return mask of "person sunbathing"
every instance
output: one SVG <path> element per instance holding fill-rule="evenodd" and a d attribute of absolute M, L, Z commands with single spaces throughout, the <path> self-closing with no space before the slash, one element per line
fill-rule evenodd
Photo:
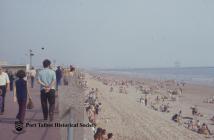
<path fill-rule="evenodd" d="M 190 120 L 188 123 L 188 127 L 187 128 L 193 131 L 198 132 L 198 131 L 200 127 L 200 121 L 198 120 Z"/>
<path fill-rule="evenodd" d="M 203 117 L 203 114 L 199 113 L 198 110 L 197 106 L 196 105 L 193 107 L 191 107 L 192 111 L 192 115 L 194 116 L 198 116 Z"/>
<path fill-rule="evenodd" d="M 209 120 L 214 121 L 214 116 Z"/>
<path fill-rule="evenodd" d="M 197 106 L 191 108 L 192 110 L 192 114 L 193 116 L 197 114 L 198 112 Z"/>
<path fill-rule="evenodd" d="M 193 120 L 190 120 L 188 123 L 188 124 L 187 128 L 191 130 L 192 130 L 194 129 L 194 125 Z"/>
<path fill-rule="evenodd" d="M 196 130 L 198 130 L 200 128 L 201 124 L 199 120 L 198 119 L 195 123 Z"/>
<path fill-rule="evenodd" d="M 204 122 L 201 127 L 198 129 L 198 133 L 201 134 L 207 135 L 211 135 L 211 133 L 208 127 Z"/>
<path fill-rule="evenodd" d="M 163 112 L 169 112 L 168 107 L 169 109 L 169 104 L 165 105 L 163 103 L 160 107 L 160 111 Z"/>
<path fill-rule="evenodd" d="M 151 108 L 156 111 L 158 111 L 158 108 L 156 104 L 155 103 L 151 103 Z"/>
<path fill-rule="evenodd" d="M 176 122 L 178 122 L 178 114 L 174 114 L 172 117 L 172 120 Z"/>
<path fill-rule="evenodd" d="M 178 114 L 176 114 L 172 116 L 172 120 L 175 122 L 177 122 L 180 126 L 182 122 L 182 117 Z"/>

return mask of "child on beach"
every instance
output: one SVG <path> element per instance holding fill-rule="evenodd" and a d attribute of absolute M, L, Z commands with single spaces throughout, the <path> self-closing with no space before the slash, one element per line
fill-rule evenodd
<path fill-rule="evenodd" d="M 0 113 L 2 110 L 3 97 L 2 94 L 3 96 L 2 91 L 0 88 Z"/>
<path fill-rule="evenodd" d="M 94 140 L 103 140 L 102 135 L 102 128 L 97 128 L 97 130 L 95 134 L 94 135 Z"/>
<path fill-rule="evenodd" d="M 90 105 L 88 110 L 87 110 L 89 121 L 90 123 L 95 124 L 96 124 L 96 120 L 95 109 L 93 105 Z"/>
<path fill-rule="evenodd" d="M 102 134 L 102 139 L 105 140 L 107 140 L 106 130 L 104 129 L 102 129 L 101 136 Z"/>
<path fill-rule="evenodd" d="M 108 135 L 108 139 L 106 140 L 113 140 L 113 134 L 112 133 L 108 133 L 107 137 Z"/>
<path fill-rule="evenodd" d="M 23 123 L 24 121 L 26 109 L 27 99 L 28 90 L 27 85 L 27 81 L 23 79 L 26 77 L 26 74 L 24 70 L 19 70 L 16 75 L 18 78 L 19 79 L 15 81 L 14 90 L 14 102 L 18 101 L 19 109 L 18 113 L 16 117 L 19 121 Z"/>

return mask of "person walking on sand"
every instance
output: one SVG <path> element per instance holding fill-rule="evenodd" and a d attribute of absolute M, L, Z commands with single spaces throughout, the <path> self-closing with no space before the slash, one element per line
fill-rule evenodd
<path fill-rule="evenodd" d="M 34 88 L 34 83 L 36 75 L 36 71 L 33 66 L 32 69 L 30 71 L 31 84 L 31 88 Z"/>
<path fill-rule="evenodd" d="M 5 104 L 5 100 L 6 92 L 8 91 L 9 93 L 10 89 L 10 83 L 9 78 L 7 73 L 3 72 L 3 69 L 0 65 L 0 90 L 2 90 L 2 98 L 3 96 L 2 105 L 1 103 L 2 108 L 0 114 L 1 115 L 5 114 L 4 113 Z"/>
<path fill-rule="evenodd" d="M 16 75 L 18 78 L 19 79 L 15 81 L 14 90 L 14 102 L 18 101 L 19 109 L 18 113 L 16 117 L 21 123 L 24 123 L 25 114 L 26 110 L 27 98 L 28 90 L 27 85 L 27 81 L 23 79 L 26 77 L 26 74 L 24 70 L 19 70 Z"/>
<path fill-rule="evenodd" d="M 56 76 L 55 71 L 54 71 L 50 68 L 51 64 L 51 61 L 47 59 L 43 61 L 43 65 L 44 69 L 39 72 L 38 77 L 38 82 L 41 86 L 40 90 L 41 94 L 40 93 L 42 109 L 43 113 L 44 120 L 48 120 L 48 114 L 49 116 L 50 121 L 53 121 L 55 105 L 55 92 Z M 48 106 L 47 101 L 49 104 L 49 108 L 48 110 Z"/>
<path fill-rule="evenodd" d="M 145 106 L 147 106 L 148 101 L 147 94 L 145 96 Z"/>

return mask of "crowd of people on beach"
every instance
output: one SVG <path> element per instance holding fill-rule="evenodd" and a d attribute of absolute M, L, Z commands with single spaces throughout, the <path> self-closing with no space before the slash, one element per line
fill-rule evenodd
<path fill-rule="evenodd" d="M 207 103 L 214 104 L 214 96 L 211 97 L 204 100 L 204 103 Z"/>
<path fill-rule="evenodd" d="M 111 80 L 103 78 L 104 77 L 94 75 L 93 79 L 97 80 L 101 82 L 105 85 L 110 87 L 109 90 L 110 92 L 114 92 L 118 91 L 118 93 L 127 94 L 128 94 L 127 88 L 132 85 L 133 85 L 133 81 L 131 79 L 130 81 L 126 80 Z M 119 90 L 116 90 L 116 86 L 117 88 Z"/>
<path fill-rule="evenodd" d="M 89 92 L 88 96 L 85 102 L 86 107 L 86 111 L 88 115 L 89 122 L 95 125 L 96 125 L 96 117 L 99 113 L 99 112 L 101 109 L 101 103 L 98 102 L 98 98 L 97 93 L 98 95 L 98 89 L 95 90 L 93 87 Z"/>
<path fill-rule="evenodd" d="M 187 120 L 187 122 L 184 121 L 184 118 L 187 118 L 187 117 L 183 117 L 182 115 L 182 111 L 180 109 L 179 113 L 177 113 L 172 116 L 172 120 L 180 125 L 182 125 L 188 129 L 194 132 L 196 132 L 200 134 L 204 134 L 206 136 L 212 135 L 212 134 L 206 123 L 202 123 L 202 125 L 199 119 L 196 118 L 199 117 L 203 117 L 203 115 L 200 115 L 202 114 L 198 112 L 198 110 L 197 106 L 193 106 L 195 107 L 191 107 L 193 119 L 192 117 L 188 117 L 188 122 Z"/>
<path fill-rule="evenodd" d="M 90 89 L 85 101 L 86 111 L 88 115 L 89 122 L 95 126 L 97 126 L 97 117 L 99 113 L 100 112 L 102 107 L 102 103 L 99 102 L 98 97 L 99 92 L 98 88 L 92 88 Z M 112 140 L 113 136 L 113 134 L 111 133 L 106 134 L 106 130 L 99 127 L 95 131 L 95 127 L 94 130 L 94 140 Z"/>
<path fill-rule="evenodd" d="M 82 80 L 81 85 L 83 87 L 88 89 L 87 91 L 88 93 L 85 100 L 85 108 L 88 116 L 89 122 L 95 126 L 93 129 L 94 135 L 94 140 L 113 140 L 113 133 L 108 133 L 107 135 L 106 129 L 104 129 L 100 127 L 96 128 L 97 126 L 97 117 L 102 108 L 102 103 L 98 101 L 98 96 L 100 93 L 98 88 L 93 88 L 89 89 L 88 85 L 87 87 L 87 82 L 86 82 L 83 80 Z M 84 75 L 80 76 L 83 77 L 84 77 Z M 81 78 L 79 79 L 84 79 L 85 78 Z"/>
<path fill-rule="evenodd" d="M 101 74 L 99 75 L 93 75 L 93 79 L 100 81 L 102 84 L 110 88 L 109 92 L 121 93 L 125 93 L 128 94 L 128 90 L 126 90 L 130 87 L 134 87 L 136 90 L 136 92 L 140 94 L 139 103 L 143 103 L 146 107 L 150 108 L 156 111 L 170 113 L 170 108 L 173 106 L 169 105 L 174 102 L 179 102 L 179 98 L 181 98 L 183 94 L 186 83 L 184 82 L 178 82 L 173 80 L 159 81 L 155 81 L 153 85 L 149 84 L 149 85 L 144 82 L 145 81 L 129 80 L 119 79 L 117 80 L 116 78 L 112 79 L 107 76 Z M 207 137 L 213 135 L 213 134 L 206 123 L 201 123 L 197 117 L 203 117 L 204 115 L 198 111 L 198 108 L 196 104 L 195 106 L 191 107 L 192 115 L 191 117 L 183 117 L 182 114 L 182 110 L 181 110 L 177 113 L 173 115 L 172 116 L 172 120 L 177 123 L 178 123 L 179 126 L 183 126 L 190 130 L 206 136 Z M 207 103 L 213 103 L 214 99 L 214 97 L 213 97 L 209 99 L 208 98 Z M 165 91 L 165 94 L 160 94 L 159 92 L 160 90 Z M 214 116 L 210 120 L 214 122 Z M 186 121 L 186 118 L 188 118 L 188 121 Z"/>

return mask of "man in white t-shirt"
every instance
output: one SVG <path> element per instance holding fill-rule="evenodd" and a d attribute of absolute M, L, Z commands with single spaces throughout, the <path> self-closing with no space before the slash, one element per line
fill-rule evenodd
<path fill-rule="evenodd" d="M 9 93 L 10 89 L 10 83 L 9 78 L 7 73 L 3 72 L 3 69 L 0 65 L 0 88 L 2 91 L 3 102 L 2 103 L 2 109 L 0 113 L 0 115 L 3 115 L 4 111 L 5 98 L 7 90 Z"/>
<path fill-rule="evenodd" d="M 37 74 L 35 69 L 34 68 L 33 66 L 31 70 L 30 70 L 31 84 L 31 88 L 35 87 L 34 86 L 34 83 L 36 75 Z"/>

